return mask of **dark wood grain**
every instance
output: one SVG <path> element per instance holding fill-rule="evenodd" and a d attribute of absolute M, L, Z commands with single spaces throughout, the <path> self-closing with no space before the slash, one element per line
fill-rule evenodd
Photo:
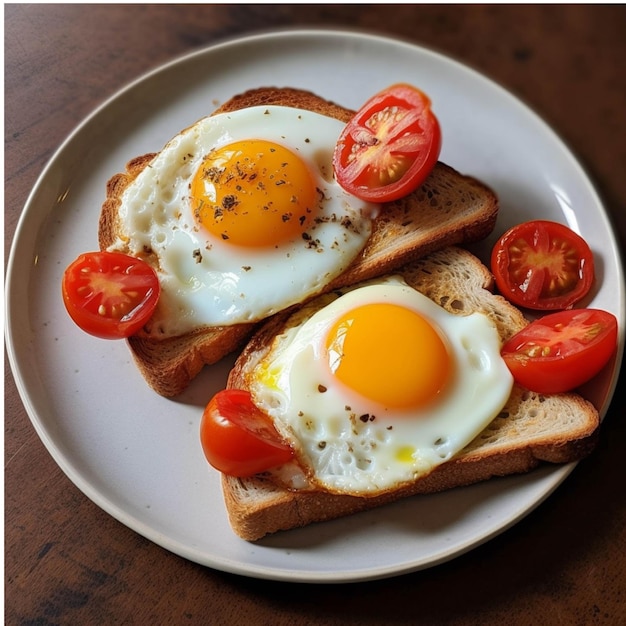
<path fill-rule="evenodd" d="M 520 523 L 483 546 L 451 562 L 422 572 L 371 583 L 311 586 L 248 579 L 207 569 L 166 552 L 109 517 L 76 489 L 53 462 L 31 426 L 5 362 L 5 611 L 7 624 L 311 624 L 423 623 L 428 624 L 621 624 L 626 614 L 626 472 L 624 402 L 617 397 L 604 424 L 601 445 L 545 503 Z M 97 106 L 137 76 L 185 52 L 243 33 L 295 26 L 357 27 L 399 37 L 442 51 L 483 72 L 517 94 L 557 130 L 588 170 L 605 202 L 623 244 L 626 239 L 626 150 L 623 127 L 626 108 L 626 9 L 619 5 L 460 5 L 187 5 L 5 5 L 5 264 L 15 228 L 29 191 L 62 140 Z"/>

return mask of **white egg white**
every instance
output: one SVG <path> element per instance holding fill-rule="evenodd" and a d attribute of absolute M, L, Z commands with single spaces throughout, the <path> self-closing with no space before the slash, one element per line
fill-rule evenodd
<path fill-rule="evenodd" d="M 299 461 L 311 483 L 322 489 L 337 493 L 370 495 L 395 488 L 427 473 L 459 452 L 497 416 L 509 397 L 513 382 L 512 376 L 500 356 L 500 339 L 494 324 L 484 315 L 477 313 L 465 316 L 451 314 L 409 286 L 399 277 L 354 289 L 337 298 L 276 338 L 270 352 L 260 365 L 250 384 L 255 403 L 273 418 L 279 432 L 293 443 Z M 342 313 L 362 304 L 383 301 L 396 303 L 414 310 L 430 321 L 445 337 L 452 356 L 453 374 L 444 392 L 425 408 L 400 410 L 376 406 L 338 381 L 332 374 L 323 357 L 326 332 Z"/>
<path fill-rule="evenodd" d="M 204 118 L 172 139 L 125 190 L 119 209 L 120 237 L 110 249 L 137 255 L 152 251 L 162 288 L 161 298 L 152 321 L 153 328 L 162 336 L 179 335 L 199 327 L 225 325 L 257 321 L 317 293 L 330 281 L 346 269 L 366 243 L 377 207 L 359 200 L 344 191 L 333 179 L 332 152 L 344 124 L 331 118 L 303 110 L 276 106 L 261 106 Z M 209 233 L 195 222 L 189 201 L 190 183 L 204 158 L 211 150 L 233 142 L 248 139 L 262 139 L 282 144 L 298 154 L 309 165 L 320 193 L 318 218 L 307 231 L 307 235 L 269 249 L 244 248 L 230 245 Z"/>

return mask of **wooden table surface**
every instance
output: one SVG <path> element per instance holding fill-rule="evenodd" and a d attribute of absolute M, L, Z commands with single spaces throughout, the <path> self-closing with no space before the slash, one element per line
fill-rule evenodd
<path fill-rule="evenodd" d="M 366 624 L 370 623 L 479 624 L 626 624 L 626 431 L 622 398 L 615 399 L 605 422 L 600 446 L 545 503 L 513 528 L 472 552 L 432 569 L 385 580 L 341 585 L 303 585 L 252 579 L 205 568 L 165 551 L 114 520 L 85 497 L 61 472 L 38 439 L 19 398 L 9 367 L 5 364 L 5 607 L 7 624 Z M 249 32 L 296 26 L 356 27 L 414 41 L 462 60 L 517 94 L 549 122 L 578 156 L 599 190 L 623 243 L 626 236 L 626 144 L 624 130 L 626 102 L 626 10 L 623 6 L 321 5 L 129 5 L 38 5 L 5 5 L 5 264 L 15 228 L 30 189 L 61 142 L 94 108 L 136 77 L 185 52 Z"/>

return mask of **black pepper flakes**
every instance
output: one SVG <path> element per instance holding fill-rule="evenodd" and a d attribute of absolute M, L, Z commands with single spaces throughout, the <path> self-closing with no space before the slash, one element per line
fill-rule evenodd
<path fill-rule="evenodd" d="M 210 181 L 215 183 L 219 183 L 222 176 L 226 168 L 219 168 L 214 166 L 204 170 L 204 176 Z"/>
<path fill-rule="evenodd" d="M 222 200 L 222 207 L 227 210 L 232 210 L 239 202 L 236 196 L 231 194 L 230 195 L 226 195 Z"/>

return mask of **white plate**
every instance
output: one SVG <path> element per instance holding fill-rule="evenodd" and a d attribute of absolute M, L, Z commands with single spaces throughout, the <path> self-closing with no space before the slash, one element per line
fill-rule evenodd
<path fill-rule="evenodd" d="M 511 526 L 549 495 L 571 471 L 572 466 L 542 469 L 526 476 L 507 478 L 428 497 L 419 497 L 349 518 L 273 536 L 253 545 L 236 538 L 228 526 L 217 475 L 205 463 L 198 441 L 198 425 L 202 407 L 213 392 L 223 385 L 228 363 L 206 369 L 182 397 L 168 401 L 149 390 L 134 367 L 125 343 L 101 341 L 78 331 L 63 310 L 59 287 L 63 270 L 80 252 L 97 248 L 97 219 L 106 181 L 132 157 L 161 148 L 169 138 L 235 94 L 253 87 L 270 85 L 302 87 L 354 109 L 375 92 L 395 82 L 412 82 L 430 94 L 444 133 L 442 160 L 489 183 L 502 201 L 497 233 L 516 222 L 540 216 L 566 222 L 586 238 L 597 257 L 598 282 L 590 304 L 624 317 L 623 276 L 615 239 L 603 208 L 586 175 L 561 141 L 537 116 L 506 91 L 470 69 L 439 54 L 403 42 L 352 32 L 306 30 L 257 35 L 223 43 L 177 60 L 136 81 L 95 111 L 65 142 L 44 171 L 26 205 L 14 240 L 7 277 L 7 346 L 20 393 L 36 431 L 59 466 L 88 497 L 122 523 L 170 551 L 212 568 L 261 578 L 310 582 L 344 582 L 380 578 L 431 566 L 461 554 Z M 624 340 L 621 335 L 619 357 L 587 391 L 604 415 L 614 389 Z M 493 240 L 475 248 L 484 260 Z"/>

